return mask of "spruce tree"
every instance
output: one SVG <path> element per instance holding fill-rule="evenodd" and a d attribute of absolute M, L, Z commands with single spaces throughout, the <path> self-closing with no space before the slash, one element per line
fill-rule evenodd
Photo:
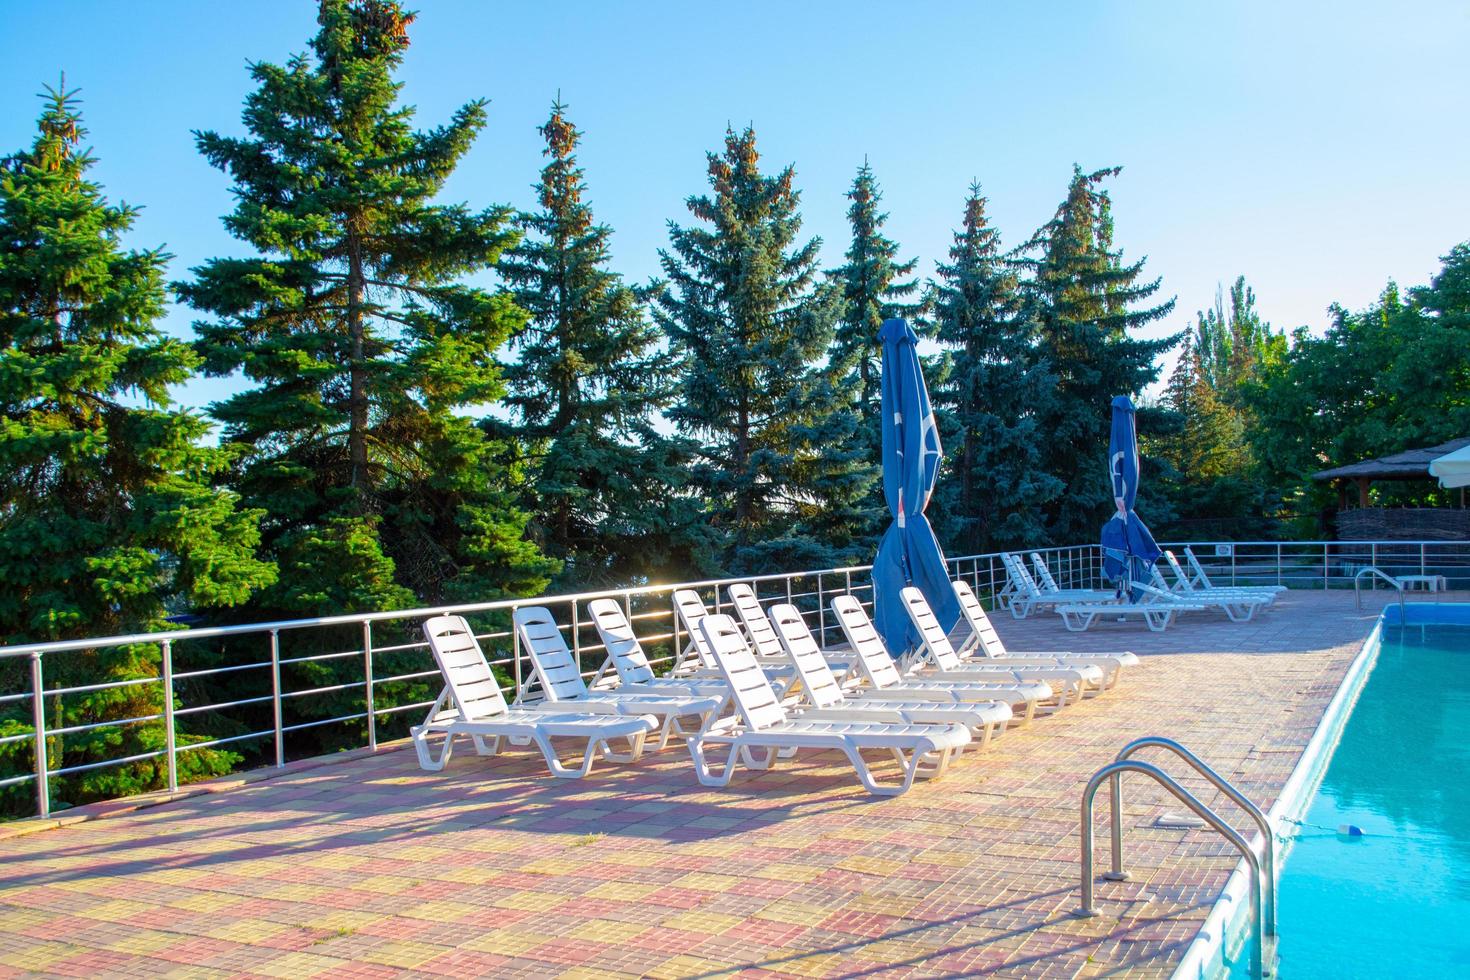
<path fill-rule="evenodd" d="M 881 450 L 881 426 L 878 418 L 881 408 L 882 345 L 877 336 L 884 320 L 892 318 L 918 319 L 927 306 L 918 295 L 921 283 L 916 279 L 905 282 L 901 280 L 912 275 L 919 260 L 898 261 L 899 245 L 881 233 L 889 215 L 878 210 L 883 195 L 867 161 L 860 167 L 847 196 L 852 202 L 847 213 L 852 235 L 845 262 L 834 274 L 842 289 L 844 309 L 836 331 L 834 361 L 851 372 L 846 382 L 858 400 L 862 435 L 875 448 L 871 460 L 878 463 Z"/>
<path fill-rule="evenodd" d="M 948 474 L 939 483 L 935 509 L 935 524 L 948 549 L 964 555 L 1034 545 L 1045 539 L 1041 508 L 1059 492 L 1061 482 L 1041 469 L 1042 437 L 1038 430 L 1054 381 L 1036 350 L 1035 328 L 1011 263 L 1001 251 L 999 232 L 989 225 L 979 184 L 971 184 L 962 222 L 949 251 L 950 263 L 937 265 L 938 281 L 934 288 L 934 337 L 952 351 L 950 371 L 935 393 L 942 426 L 953 435 L 945 445 L 960 447 L 947 461 Z"/>
<path fill-rule="evenodd" d="M 0 645 L 166 629 L 170 613 L 237 605 L 272 579 L 272 568 L 255 557 L 259 511 L 239 510 L 235 496 L 211 487 L 211 478 L 229 465 L 229 452 L 201 444 L 211 429 L 203 417 L 172 407 L 169 387 L 191 377 L 198 360 L 186 344 L 162 334 L 156 324 L 166 308 L 165 253 L 124 247 L 137 210 L 109 202 L 88 174 L 92 165 L 74 94 L 63 87 L 49 92 L 33 146 L 0 162 L 0 430 Z M 51 687 L 158 676 L 160 649 L 154 644 L 48 656 L 43 664 Z M 165 739 L 159 722 L 139 722 L 49 739 L 52 768 L 156 751 Z M 162 713 L 163 695 L 156 683 L 47 699 L 54 728 L 109 718 L 144 718 Z M 106 767 L 52 781 L 54 795 L 77 802 L 163 786 L 164 763 L 160 760 Z M 179 755 L 181 778 L 192 779 L 228 770 L 230 753 L 202 749 Z M 0 747 L 0 778 L 31 770 L 28 741 Z M 0 737 L 28 732 L 28 704 L 0 708 Z"/>
<path fill-rule="evenodd" d="M 395 72 L 404 58 L 412 16 L 391 0 L 322 0 L 311 54 L 250 68 L 258 87 L 245 101 L 245 138 L 196 133 L 200 152 L 232 178 L 237 206 L 224 225 L 258 254 L 210 260 L 177 289 L 184 298 L 215 319 L 195 325 L 207 371 L 218 376 L 240 371 L 252 386 L 212 407 L 229 443 L 248 453 L 235 478 L 247 502 L 266 509 L 265 539 L 282 579 L 263 604 L 286 613 L 324 613 L 535 593 L 545 587 L 556 566 L 523 538 L 527 517 L 518 507 L 508 448 L 489 438 L 463 413 L 501 398 L 504 386 L 494 352 L 525 319 L 508 295 L 469 285 L 466 278 L 490 268 L 516 239 L 508 209 L 432 203 L 486 122 L 485 102 L 469 102 L 446 125 L 424 132 L 412 130 L 413 110 L 400 104 Z"/>
<path fill-rule="evenodd" d="M 1173 299 L 1153 306 L 1141 306 L 1158 292 L 1160 280 L 1142 281 L 1143 260 L 1127 264 L 1113 245 L 1114 228 L 1108 191 L 1099 189 L 1102 181 L 1121 172 L 1119 167 L 1084 173 L 1076 167 L 1065 198 L 1052 220 L 1039 230 L 1028 245 L 1039 253 L 1030 264 L 1035 272 L 1027 285 L 1036 310 L 1040 351 L 1057 381 L 1040 426 L 1045 471 L 1063 480 L 1063 492 L 1048 508 L 1048 530 L 1051 541 L 1067 543 L 1094 540 L 1112 502 L 1105 461 L 1110 425 L 1110 401 L 1116 395 L 1136 396 L 1158 376 L 1157 358 L 1176 344 L 1178 337 L 1144 340 L 1133 335 L 1139 328 L 1164 318 L 1174 307 Z"/>
<path fill-rule="evenodd" d="M 702 440 L 691 469 L 691 487 L 706 509 L 716 540 L 709 570 L 763 571 L 851 560 L 871 543 L 858 536 L 869 522 L 862 506 L 876 473 L 855 435 L 859 419 L 850 399 L 840 397 L 830 349 L 843 304 L 840 289 L 819 280 L 817 239 L 799 241 L 801 223 L 792 167 L 769 176 L 759 171 L 755 132 L 749 128 L 726 133 L 724 153 L 707 155 L 712 195 L 691 197 L 686 204 L 698 223 L 687 227 L 670 222 L 671 249 L 660 252 L 666 280 L 657 292 L 654 314 L 680 360 L 677 396 L 667 415 L 674 425 Z"/>
<path fill-rule="evenodd" d="M 500 271 L 530 321 L 511 341 L 518 358 L 505 369 L 516 437 L 528 450 L 536 528 L 544 550 L 564 563 L 560 583 L 575 588 L 621 583 L 687 571 L 692 560 L 680 534 L 694 521 L 689 499 L 670 490 L 683 482 L 679 440 L 658 433 L 652 421 L 670 396 L 672 363 L 635 292 L 609 269 L 611 228 L 594 222 L 575 152 L 580 136 L 558 99 L 541 132 L 549 159 L 537 188 L 540 210 L 518 218 L 527 236 L 500 264 Z"/>

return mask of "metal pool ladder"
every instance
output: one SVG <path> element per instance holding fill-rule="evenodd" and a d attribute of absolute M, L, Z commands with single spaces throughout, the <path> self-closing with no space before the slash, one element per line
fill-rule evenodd
<path fill-rule="evenodd" d="M 1354 584 L 1356 607 L 1360 612 L 1362 608 L 1361 601 L 1360 583 L 1363 576 L 1371 574 L 1393 586 L 1398 591 L 1398 600 L 1401 612 L 1400 622 L 1404 621 L 1405 588 L 1403 583 L 1374 566 L 1368 566 L 1359 570 L 1354 577 Z"/>
<path fill-rule="evenodd" d="M 1074 913 L 1084 918 L 1099 915 L 1093 903 L 1094 865 L 1093 817 L 1095 794 L 1104 781 L 1110 781 L 1112 868 L 1102 876 L 1105 881 L 1126 881 L 1130 877 L 1123 864 L 1122 799 L 1122 775 L 1126 772 L 1142 773 L 1154 779 L 1238 849 L 1250 869 L 1249 890 L 1252 937 L 1251 965 L 1254 978 L 1268 976 L 1274 963 L 1277 934 L 1275 856 L 1274 836 L 1268 817 L 1233 785 L 1178 742 L 1156 735 L 1134 740 L 1123 747 L 1112 762 L 1096 771 L 1086 784 L 1081 803 L 1081 905 Z M 1156 766 L 1130 758 L 1149 746 L 1163 748 L 1177 755 L 1253 818 L 1259 830 L 1262 843 L 1261 853 L 1215 812 Z"/>

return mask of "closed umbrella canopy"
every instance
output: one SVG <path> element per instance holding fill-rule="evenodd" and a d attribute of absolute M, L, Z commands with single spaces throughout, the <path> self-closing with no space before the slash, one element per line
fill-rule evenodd
<path fill-rule="evenodd" d="M 884 493 L 894 520 L 882 539 L 873 568 L 875 625 L 891 654 L 898 656 L 917 646 L 919 637 L 911 625 L 899 594 L 909 584 L 921 589 L 944 629 L 952 629 L 961 613 L 951 586 L 944 557 L 924 512 L 935 485 L 943 452 L 916 348 L 918 337 L 903 319 L 889 319 L 882 324 L 879 336 L 883 346 L 882 389 L 882 454 Z"/>
<path fill-rule="evenodd" d="M 1112 400 L 1112 421 L 1109 450 L 1109 474 L 1117 513 L 1103 526 L 1102 535 L 1105 574 L 1130 593 L 1131 599 L 1136 602 L 1142 598 L 1143 592 L 1131 584 L 1148 582 L 1152 565 L 1162 554 L 1148 529 L 1134 511 L 1139 481 L 1139 465 L 1134 406 L 1126 396 L 1118 396 Z"/>
<path fill-rule="evenodd" d="M 1439 457 L 1429 463 L 1429 473 L 1439 478 L 1441 486 L 1445 488 L 1453 488 L 1470 486 L 1470 446 L 1465 446 L 1455 451 Z"/>

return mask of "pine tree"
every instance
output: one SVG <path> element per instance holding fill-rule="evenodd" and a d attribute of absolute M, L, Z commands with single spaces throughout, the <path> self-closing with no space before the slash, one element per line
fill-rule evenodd
<path fill-rule="evenodd" d="M 836 331 L 834 361 L 852 372 L 846 383 L 855 394 L 861 415 L 861 432 L 874 448 L 872 462 L 879 462 L 881 447 L 881 426 L 878 418 L 881 408 L 882 345 L 877 336 L 884 320 L 892 318 L 918 319 L 927 306 L 917 295 L 920 288 L 919 280 L 899 281 L 913 274 L 919 260 L 898 261 L 899 245 L 881 233 L 889 215 L 878 210 L 883 195 L 867 161 L 860 167 L 847 196 L 852 202 L 847 214 L 852 233 L 845 264 L 833 273 L 842 287 L 844 310 Z M 911 297 L 919 301 L 902 302 Z"/>
<path fill-rule="evenodd" d="M 199 362 L 186 344 L 162 334 L 156 324 L 166 307 L 164 252 L 128 250 L 123 243 L 137 210 L 109 203 L 87 173 L 93 164 L 74 95 L 63 87 L 49 92 L 33 146 L 0 162 L 0 439 L 0 644 L 167 629 L 169 613 L 236 605 L 272 578 L 272 568 L 256 559 L 258 511 L 241 511 L 234 495 L 211 488 L 211 478 L 230 464 L 227 451 L 202 445 L 211 428 L 200 416 L 172 407 L 168 388 L 189 378 Z M 151 644 L 47 657 L 46 676 L 54 687 L 158 676 L 160 649 Z M 141 722 L 50 739 L 51 766 L 70 766 L 153 751 L 164 744 L 161 724 Z M 155 716 L 162 711 L 162 691 L 152 684 L 47 699 L 59 728 L 84 721 Z M 52 782 L 57 797 L 81 802 L 163 786 L 163 761 L 110 766 Z M 199 778 L 227 770 L 232 755 L 200 749 L 179 755 L 181 779 Z M 31 770 L 28 741 L 0 747 L 0 778 Z M 0 737 L 30 731 L 16 704 L 0 711 Z"/>
<path fill-rule="evenodd" d="M 1160 280 L 1140 281 L 1144 262 L 1124 263 L 1121 251 L 1113 248 L 1114 229 L 1109 194 L 1098 187 L 1103 180 L 1121 171 L 1117 167 L 1086 174 L 1076 167 L 1065 199 L 1052 219 L 1036 233 L 1029 247 L 1039 250 L 1029 288 L 1038 317 L 1040 349 L 1057 381 L 1042 426 L 1045 471 L 1062 479 L 1065 490 L 1048 509 L 1048 533 L 1054 542 L 1093 540 L 1109 509 L 1110 497 L 1105 461 L 1110 423 L 1109 402 L 1117 395 L 1136 396 L 1158 376 L 1157 357 L 1178 343 L 1176 336 L 1144 341 L 1132 332 L 1169 314 L 1175 301 L 1139 308 L 1159 290 Z"/>
<path fill-rule="evenodd" d="M 1054 380 L 1035 350 L 1034 329 L 1013 268 L 1001 251 L 999 232 L 989 225 L 979 183 L 970 186 L 961 230 L 955 231 L 949 264 L 939 264 L 935 291 L 934 338 L 953 350 L 950 372 L 935 394 L 942 425 L 959 437 L 945 444 L 960 447 L 948 460 L 949 474 L 939 482 L 935 511 L 936 526 L 950 549 L 964 554 L 1035 545 L 1044 539 L 1041 509 L 1060 489 L 1060 481 L 1042 470 L 1039 427 Z"/>
<path fill-rule="evenodd" d="M 253 386 L 211 407 L 230 443 L 248 452 L 235 478 L 247 502 L 266 509 L 265 541 L 281 568 L 281 580 L 262 605 L 293 613 L 337 612 L 536 593 L 556 567 L 523 537 L 528 516 L 518 509 L 509 449 L 488 438 L 463 412 L 499 400 L 504 386 L 494 353 L 525 319 L 508 295 L 468 285 L 464 278 L 490 268 L 515 240 L 508 209 L 431 204 L 486 122 L 485 102 L 467 103 L 446 126 L 418 133 L 393 77 L 405 54 L 412 17 L 390 0 L 322 0 L 310 55 L 250 68 L 258 87 L 245 101 L 246 138 L 196 133 L 201 153 L 232 178 L 238 206 L 224 221 L 230 232 L 258 251 L 256 257 L 210 260 L 177 289 L 187 301 L 216 319 L 195 325 L 209 374 L 243 373 Z"/>
<path fill-rule="evenodd" d="M 658 433 L 652 420 L 671 394 L 672 357 L 660 349 L 660 336 L 633 290 L 609 269 L 611 228 L 594 222 L 575 150 L 581 134 L 565 116 L 565 107 L 558 99 L 541 131 L 549 159 L 537 188 L 541 210 L 518 219 L 527 236 L 500 264 L 501 275 L 513 288 L 515 301 L 530 314 L 528 325 L 511 340 L 519 358 L 505 369 L 517 439 L 529 449 L 536 522 L 545 551 L 564 562 L 561 582 L 573 588 L 622 583 L 686 570 L 693 561 L 680 535 L 694 521 L 689 499 L 670 491 L 682 482 L 679 441 Z"/>
<path fill-rule="evenodd" d="M 853 536 L 869 522 L 861 505 L 876 474 L 855 436 L 858 418 L 850 403 L 838 395 L 834 368 L 827 361 L 843 302 L 839 289 L 818 279 L 818 238 L 799 243 L 800 219 L 791 166 L 770 177 L 760 172 L 754 130 L 727 131 L 724 153 L 707 155 L 712 196 L 692 196 L 686 204 L 699 223 L 685 228 L 670 222 L 671 249 L 660 252 L 666 281 L 658 291 L 654 314 L 681 361 L 677 396 L 667 415 L 676 426 L 701 439 L 690 480 L 717 536 L 710 569 L 749 570 L 812 566 L 850 559 L 869 543 Z"/>

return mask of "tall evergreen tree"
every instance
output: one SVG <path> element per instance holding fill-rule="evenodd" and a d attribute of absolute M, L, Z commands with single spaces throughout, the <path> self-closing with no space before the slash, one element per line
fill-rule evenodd
<path fill-rule="evenodd" d="M 866 160 L 859 169 L 847 196 L 852 201 L 847 213 L 852 235 L 844 264 L 834 274 L 842 289 L 844 310 L 836 331 L 834 361 L 850 371 L 848 384 L 858 400 L 863 435 L 877 449 L 871 458 L 877 463 L 881 449 L 881 428 L 878 419 L 881 408 L 882 346 L 877 336 L 883 320 L 900 317 L 913 320 L 922 314 L 926 305 L 919 296 L 920 280 L 901 281 L 913 274 L 919 260 L 899 261 L 899 245 L 881 233 L 889 215 L 879 210 L 883 194 Z"/>
<path fill-rule="evenodd" d="M 979 183 L 971 184 L 961 227 L 954 235 L 949 264 L 939 264 L 935 290 L 934 337 L 952 351 L 950 372 L 935 392 L 941 423 L 952 435 L 945 445 L 960 447 L 948 460 L 949 475 L 939 483 L 935 511 L 936 528 L 951 550 L 969 554 L 1037 544 L 1044 539 L 1042 507 L 1060 491 L 1061 482 L 1041 469 L 1040 420 L 1044 417 L 1054 380 L 1037 353 L 1033 324 L 1013 268 L 1001 250 L 999 233 L 988 223 Z"/>
<path fill-rule="evenodd" d="M 229 231 L 259 252 L 252 258 L 210 260 L 177 289 L 188 302 L 217 319 L 196 325 L 207 371 L 218 376 L 241 370 L 253 386 L 212 407 L 229 442 L 249 452 L 235 479 L 248 503 L 266 509 L 265 541 L 281 567 L 281 581 L 264 605 L 289 612 L 334 612 L 534 593 L 543 589 L 556 566 L 523 538 L 527 516 L 518 509 L 505 453 L 462 413 L 501 398 L 504 387 L 494 353 L 525 318 L 509 296 L 468 285 L 464 278 L 492 266 L 515 239 L 507 209 L 431 203 L 486 122 L 484 101 L 464 105 L 446 126 L 416 132 L 393 77 L 407 47 L 410 16 L 391 0 L 322 0 L 310 55 L 250 68 L 258 87 L 245 101 L 246 138 L 197 133 L 200 152 L 233 179 L 238 206 L 224 221 Z"/>
<path fill-rule="evenodd" d="M 543 548 L 564 564 L 560 582 L 573 587 L 621 583 L 686 570 L 693 561 L 681 534 L 693 521 L 692 500 L 670 490 L 683 482 L 679 441 L 657 432 L 652 420 L 670 397 L 672 363 L 635 292 L 609 269 L 611 229 L 594 221 L 575 151 L 580 135 L 558 100 L 541 132 L 549 159 L 537 188 L 541 210 L 518 219 L 527 235 L 499 266 L 530 322 L 511 341 L 519 356 L 506 370 L 510 405 L 516 412 L 515 435 L 530 451 L 531 499 Z"/>
<path fill-rule="evenodd" d="M 199 361 L 186 344 L 163 335 L 155 324 L 166 308 L 165 253 L 127 249 L 122 240 L 134 222 L 135 208 L 109 203 L 88 173 L 95 160 L 82 145 L 84 134 L 74 95 L 50 89 L 33 146 L 0 162 L 0 426 L 0 644 L 166 629 L 169 612 L 236 605 L 272 579 L 272 568 L 256 559 L 258 511 L 238 510 L 234 495 L 211 488 L 211 477 L 228 466 L 229 452 L 200 444 L 210 432 L 206 420 L 172 406 L 168 387 L 190 378 Z M 46 658 L 47 678 L 60 687 L 158 675 L 160 651 L 155 645 L 134 645 Z M 161 725 L 141 722 L 50 739 L 53 768 L 141 754 L 163 745 Z M 155 716 L 162 711 L 162 692 L 152 684 L 50 698 L 58 729 L 84 721 Z M 103 768 L 52 782 L 55 795 L 78 802 L 162 786 L 162 761 Z M 180 754 L 181 775 L 187 779 L 227 770 L 230 754 L 204 750 Z M 14 704 L 0 711 L 0 737 L 29 730 Z M 6 770 L 28 743 L 0 746 L 0 779 L 17 773 Z"/>
<path fill-rule="evenodd" d="M 876 474 L 855 436 L 858 418 L 849 400 L 839 397 L 828 355 L 843 304 L 840 289 L 818 280 L 818 238 L 799 243 L 800 219 L 791 166 L 770 177 L 761 173 L 753 128 L 726 133 L 724 153 L 707 155 L 712 195 L 691 197 L 686 204 L 699 223 L 686 227 L 670 222 L 671 249 L 660 252 L 666 281 L 658 291 L 654 314 L 681 360 L 677 396 L 667 415 L 675 425 L 703 440 L 690 473 L 693 486 L 720 538 L 711 557 L 711 568 L 749 571 L 818 565 L 853 558 L 867 542 L 854 540 L 854 530 L 867 524 L 861 505 Z"/>
<path fill-rule="evenodd" d="M 1136 396 L 1158 376 L 1157 357 L 1177 344 L 1178 337 L 1146 340 L 1134 336 L 1134 331 L 1167 315 L 1174 307 L 1173 299 L 1154 306 L 1141 306 L 1158 292 L 1160 280 L 1141 281 L 1144 260 L 1126 264 L 1113 245 L 1114 230 L 1109 192 L 1099 189 L 1103 180 L 1120 172 L 1120 167 L 1085 173 L 1076 167 L 1065 200 L 1028 245 L 1039 253 L 1033 261 L 1034 276 L 1028 284 L 1038 320 L 1040 349 L 1057 381 L 1043 424 L 1045 470 L 1063 480 L 1064 490 L 1048 509 L 1050 539 L 1063 542 L 1092 540 L 1106 517 L 1111 499 L 1105 462 L 1110 422 L 1109 401 L 1117 395 Z"/>

